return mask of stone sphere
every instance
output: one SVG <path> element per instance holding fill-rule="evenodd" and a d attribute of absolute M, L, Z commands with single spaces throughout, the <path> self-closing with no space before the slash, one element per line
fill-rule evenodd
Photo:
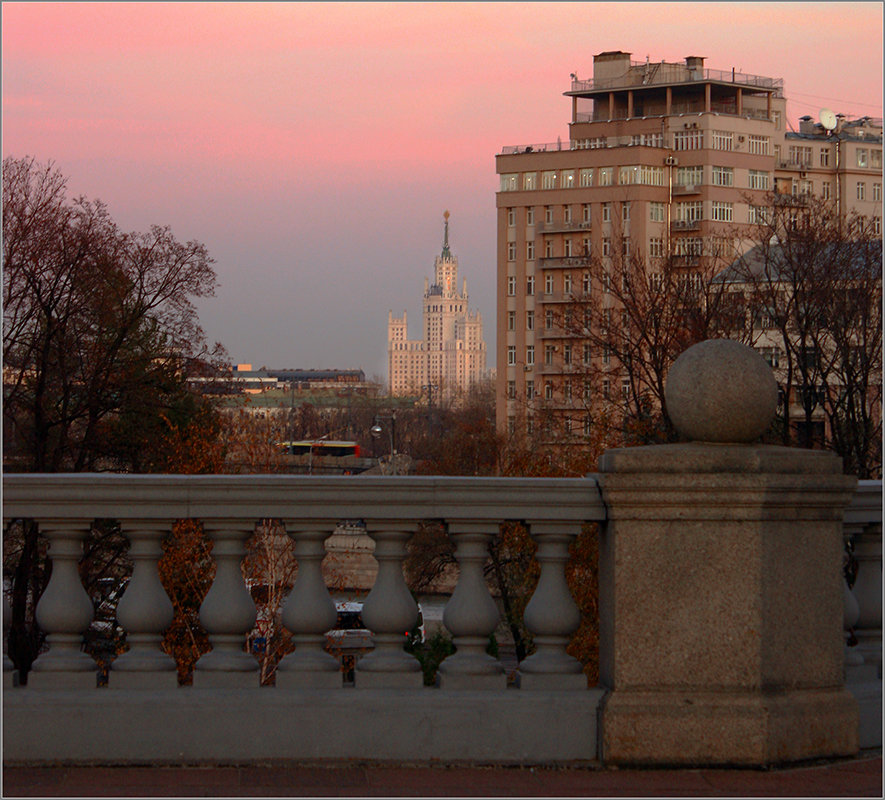
<path fill-rule="evenodd" d="M 665 387 L 667 409 L 673 425 L 682 436 L 693 441 L 719 443 L 749 443 L 758 439 L 771 424 L 777 409 L 778 387 L 770 366 L 752 349 L 738 342 L 724 339 L 712 339 L 692 346 L 678 357 L 669 371 Z"/>

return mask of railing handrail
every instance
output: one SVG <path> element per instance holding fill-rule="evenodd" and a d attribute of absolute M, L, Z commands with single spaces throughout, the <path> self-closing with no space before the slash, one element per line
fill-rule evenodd
<path fill-rule="evenodd" d="M 645 74 L 635 68 L 646 64 L 642 61 L 640 64 L 632 63 L 632 70 L 621 76 L 610 78 L 594 78 L 582 80 L 572 80 L 570 92 L 596 91 L 603 89 L 627 89 L 653 85 L 693 83 L 708 81 L 722 82 L 782 91 L 785 81 L 781 78 L 774 78 L 738 72 L 709 69 L 694 69 L 682 64 L 664 64 L 665 70 L 650 69 L 661 65 L 649 64 L 650 70 Z"/>
<path fill-rule="evenodd" d="M 552 521 L 588 521 L 606 518 L 597 482 L 587 478 L 533 478 L 408 476 L 199 475 L 60 473 L 48 474 L 23 473 L 3 475 L 3 518 L 73 519 L 116 518 L 122 519 L 243 518 L 389 519 L 394 520 L 433 519 L 491 521 L 514 520 Z"/>

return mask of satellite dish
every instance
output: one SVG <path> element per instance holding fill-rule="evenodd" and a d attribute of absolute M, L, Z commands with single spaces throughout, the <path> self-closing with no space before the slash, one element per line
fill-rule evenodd
<path fill-rule="evenodd" d="M 820 110 L 819 117 L 821 125 L 827 130 L 831 131 L 835 129 L 837 125 L 837 119 L 836 115 L 832 110 L 824 108 Z"/>

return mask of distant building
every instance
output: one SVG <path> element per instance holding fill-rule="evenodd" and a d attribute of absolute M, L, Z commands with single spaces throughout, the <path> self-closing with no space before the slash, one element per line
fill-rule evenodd
<path fill-rule="evenodd" d="M 764 217 L 766 204 L 774 202 L 800 210 L 810 194 L 833 202 L 844 216 L 856 211 L 872 218 L 877 233 L 881 231 L 882 183 L 882 119 L 850 120 L 824 113 L 828 127 L 804 117 L 796 134 L 788 130 L 783 79 L 705 68 L 703 56 L 688 56 L 681 63 L 633 61 L 628 52 L 612 51 L 594 55 L 592 79 L 570 78 L 571 115 L 568 141 L 503 147 L 496 160 L 500 184 L 497 196 L 497 425 L 501 431 L 532 433 L 536 415 L 555 407 L 569 429 L 572 423 L 589 435 L 591 415 L 585 411 L 588 393 L 608 398 L 608 376 L 595 385 L 577 388 L 578 374 L 616 372 L 617 365 L 556 322 L 562 305 L 597 296 L 608 313 L 619 313 L 608 281 L 590 277 L 590 257 L 612 270 L 618 258 L 643 257 L 650 263 L 668 259 L 685 271 L 687 281 L 714 263 L 728 263 L 741 252 L 742 236 Z M 618 398 L 631 389 L 623 384 L 611 392 Z"/>
<path fill-rule="evenodd" d="M 462 291 L 458 293 L 458 260 L 451 252 L 448 240 L 449 211 L 445 211 L 444 246 L 434 265 L 434 279 L 432 284 L 425 278 L 423 306 L 422 339 L 409 341 L 406 311 L 400 319 L 389 312 L 388 328 L 389 388 L 392 395 L 419 394 L 429 385 L 444 395 L 466 391 L 486 374 L 486 346 L 483 339 L 481 313 L 469 311 L 466 279 L 462 285 Z"/>
<path fill-rule="evenodd" d="M 336 370 L 332 369 L 320 370 L 272 369 L 264 367 L 254 370 L 251 363 L 236 364 L 230 375 L 209 377 L 195 377 L 188 380 L 194 384 L 203 386 L 205 391 L 221 393 L 240 392 L 251 394 L 263 393 L 272 390 L 284 390 L 291 392 L 339 391 L 348 390 L 362 394 L 375 393 L 375 385 L 366 381 L 364 372 L 360 370 Z"/>

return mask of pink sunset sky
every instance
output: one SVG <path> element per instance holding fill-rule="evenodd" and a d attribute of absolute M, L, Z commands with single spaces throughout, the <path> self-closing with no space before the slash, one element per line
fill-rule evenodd
<path fill-rule="evenodd" d="M 407 309 L 417 337 L 423 283 L 442 244 L 443 211 L 451 211 L 451 245 L 470 290 L 470 305 L 482 312 L 492 365 L 495 341 L 495 155 L 506 145 L 567 140 L 569 73 L 592 77 L 592 55 L 607 50 L 629 50 L 635 59 L 679 61 L 689 54 L 706 56 L 706 66 L 784 79 L 790 119 L 828 107 L 850 116 L 882 116 L 882 7 L 880 3 L 180 3 L 6 3 L 2 4 L 3 155 L 51 160 L 69 177 L 70 192 L 104 200 L 121 228 L 137 230 L 168 223 L 180 240 L 201 239 L 215 258 L 220 284 L 217 296 L 199 304 L 208 339 L 224 343 L 232 359 L 260 366 L 362 368 L 368 376 L 386 374 L 386 312 Z"/>

